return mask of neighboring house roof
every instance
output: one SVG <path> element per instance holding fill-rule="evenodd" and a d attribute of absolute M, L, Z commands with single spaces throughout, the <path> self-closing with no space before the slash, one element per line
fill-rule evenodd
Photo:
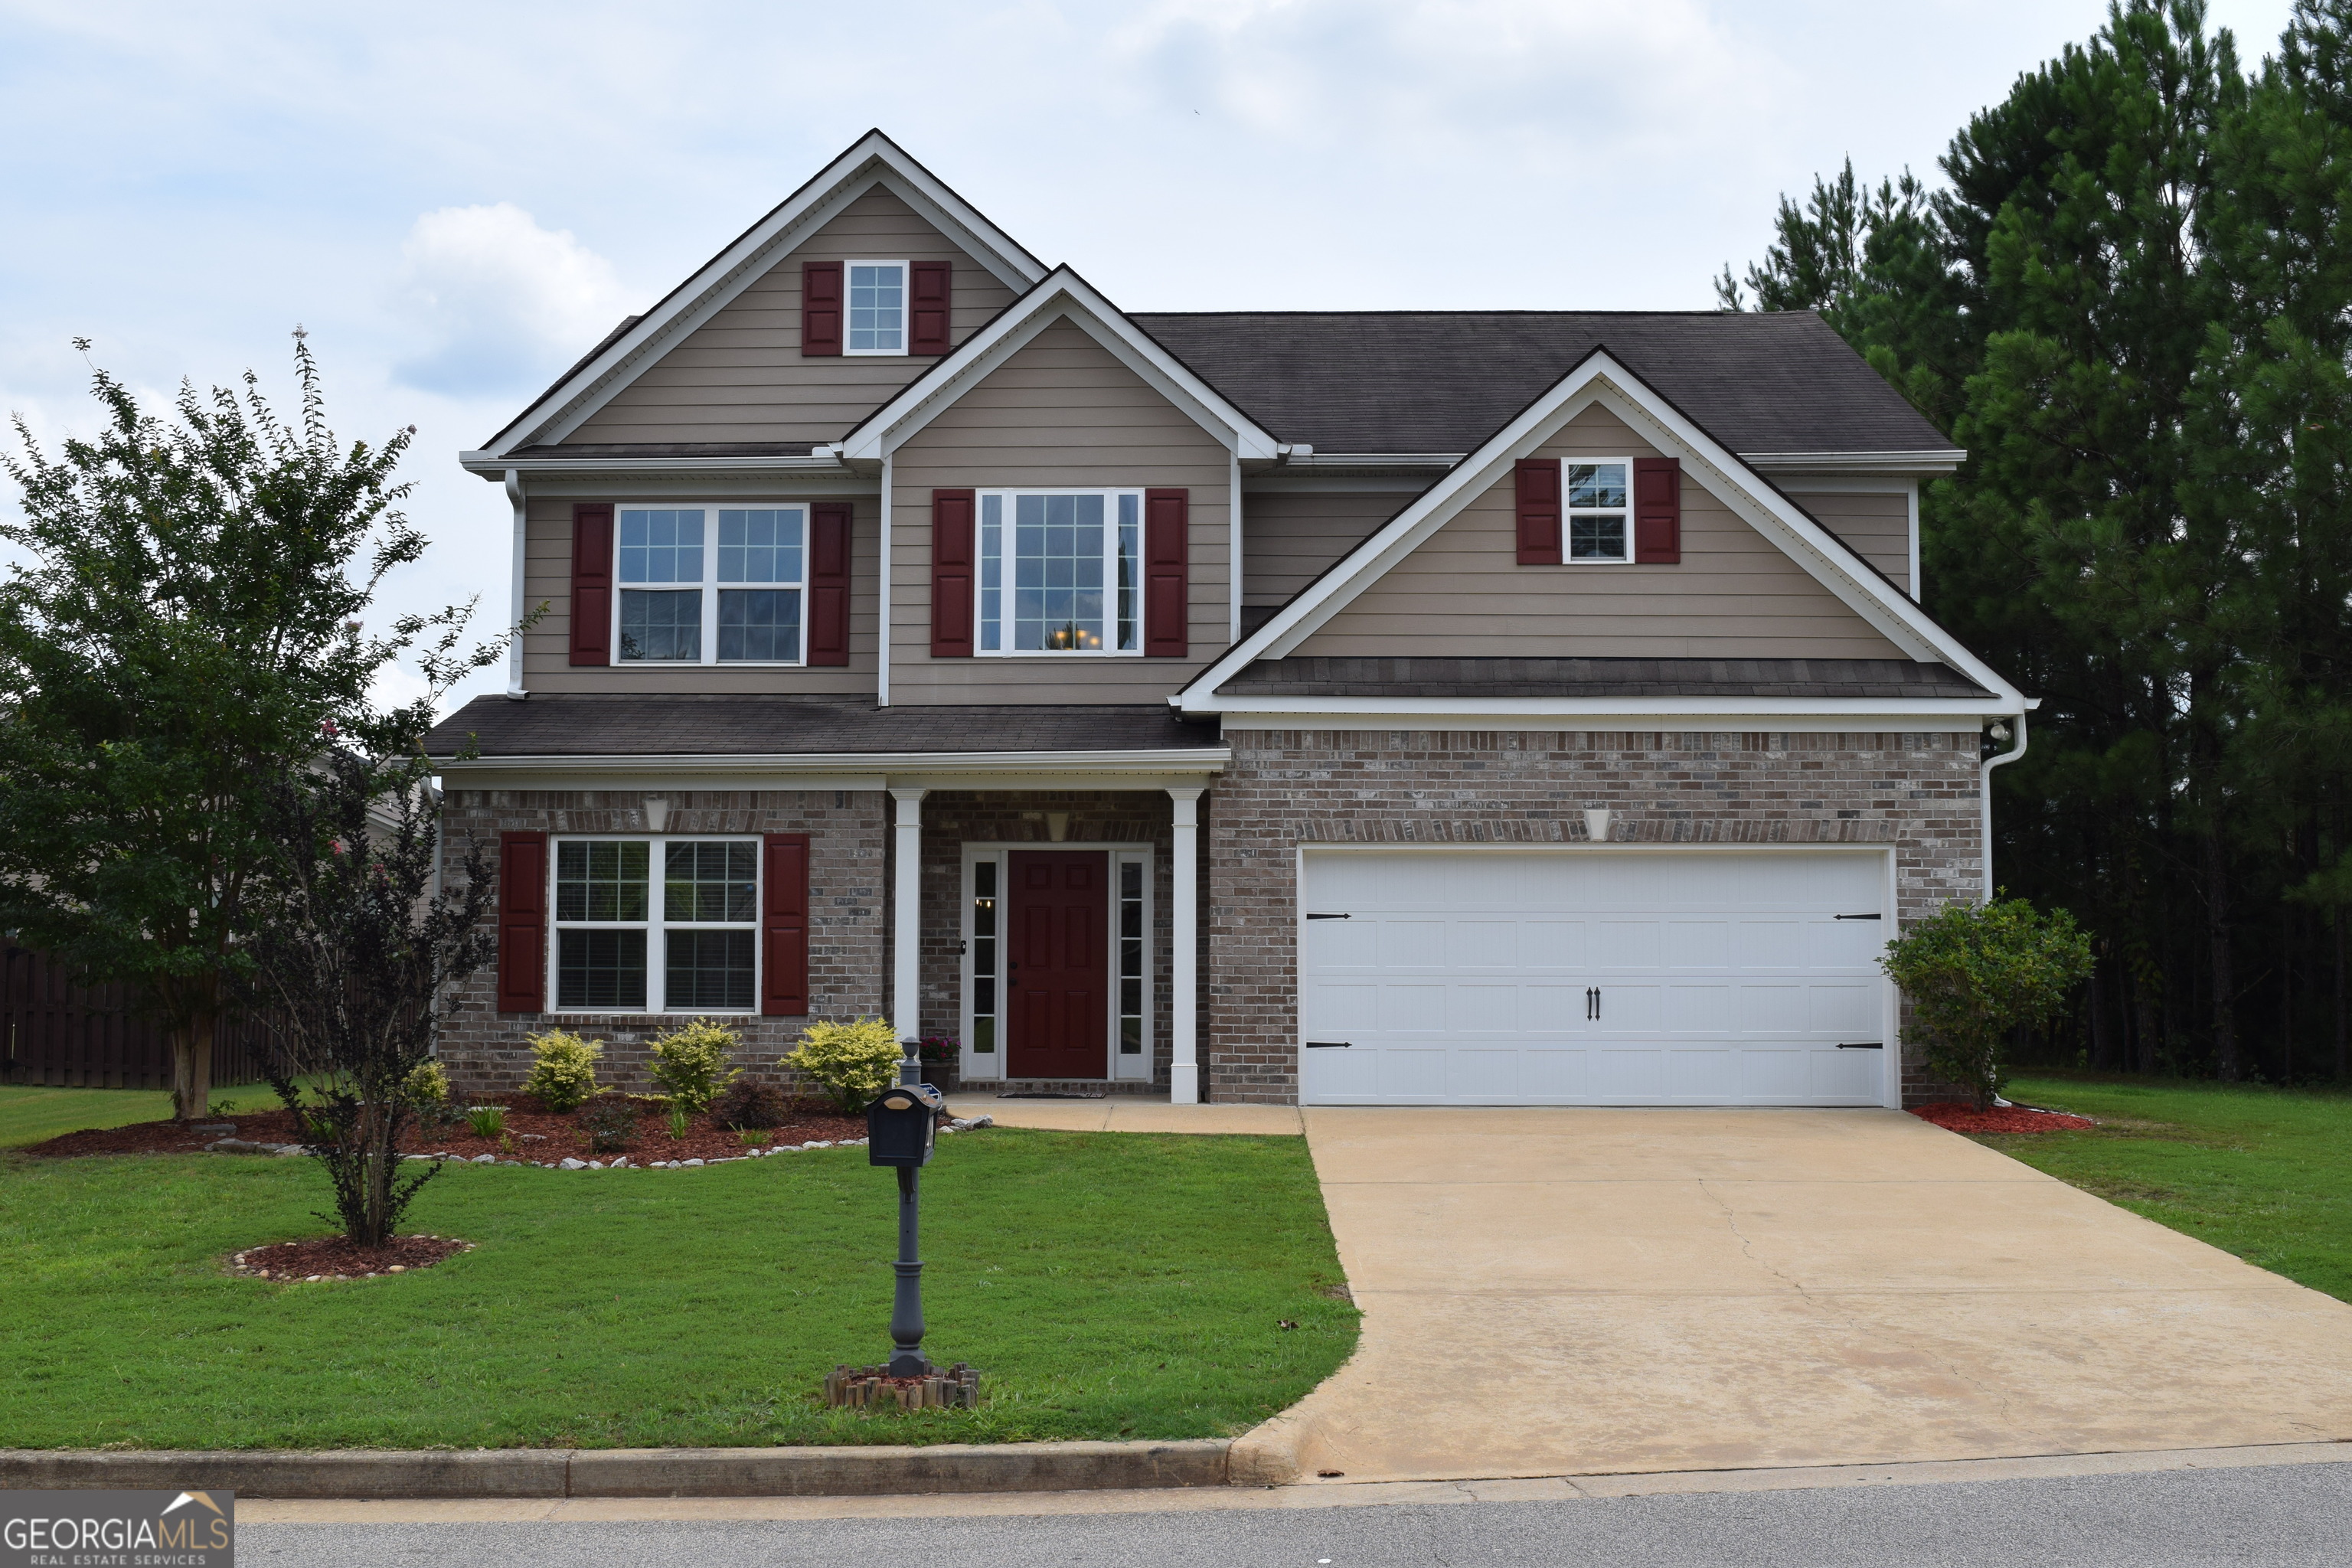
<path fill-rule="evenodd" d="M 1951 443 L 1814 313 L 1446 311 L 1359 312 L 1132 313 L 1131 320 L 1286 443 L 1310 444 L 1317 454 L 1466 454 L 1600 345 L 1743 457 L 1896 455 L 1958 460 Z"/>
<path fill-rule="evenodd" d="M 1914 698 L 1987 698 L 1992 693 L 1943 664 L 1892 659 L 1830 658 L 1295 657 L 1258 660 L 1222 685 L 1223 694 L 1246 697 L 1465 698 L 1470 697 Z"/>
<path fill-rule="evenodd" d="M 478 698 L 427 733 L 424 751 L 435 758 L 457 757 L 472 744 L 483 761 L 509 757 L 929 754 L 1013 752 L 1164 752 L 1223 747 L 1217 724 L 1183 721 L 1163 703 L 1071 706 L 936 706 L 878 708 L 869 700 L 751 695 L 537 693 L 521 701 L 497 695 Z"/>

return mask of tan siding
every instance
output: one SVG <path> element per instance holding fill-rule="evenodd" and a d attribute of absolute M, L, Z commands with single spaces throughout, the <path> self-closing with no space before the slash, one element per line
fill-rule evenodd
<path fill-rule="evenodd" d="M 1508 478 L 1480 496 L 1295 651 L 1302 656 L 1686 657 L 1900 658 L 1901 651 L 1685 474 L 1681 564 L 1534 567 L 1517 566 L 1513 486 Z M 1540 451 L 1564 458 L 1658 455 L 1613 416 L 1597 406 L 1584 411 Z"/>
<path fill-rule="evenodd" d="M 532 497 L 528 503 L 525 588 L 527 606 L 546 603 L 550 613 L 525 638 L 525 684 L 529 689 L 563 692 L 794 693 L 815 695 L 872 694 L 876 689 L 879 516 L 878 497 L 854 500 L 849 666 L 821 668 L 730 668 L 715 666 L 641 666 L 573 668 L 569 664 L 570 626 L 569 613 L 572 499 Z"/>
<path fill-rule="evenodd" d="M 1278 607 L 1402 509 L 1412 498 L 1410 492 L 1245 492 L 1244 501 L 1244 605 Z"/>
<path fill-rule="evenodd" d="M 851 356 L 804 358 L 799 353 L 802 264 L 806 260 L 944 259 L 953 262 L 952 337 L 958 343 L 1010 303 L 1012 292 L 891 193 L 877 186 L 862 195 L 644 373 L 565 439 L 570 442 L 831 442 L 937 361 L 929 357 Z"/>
<path fill-rule="evenodd" d="M 1163 700 L 1229 644 L 1228 450 L 1077 327 L 1064 321 L 1047 329 L 900 447 L 894 458 L 891 699 L 894 703 L 1132 702 Z M 1010 488 L 1181 487 L 1190 490 L 1190 577 L 1192 658 L 994 657 L 933 660 L 929 654 L 930 497 L 934 488 Z"/>
<path fill-rule="evenodd" d="M 1916 593 L 1910 582 L 1909 537 L 1909 499 L 1907 493 L 1862 492 L 1791 492 L 1790 497 L 1907 594 Z"/>

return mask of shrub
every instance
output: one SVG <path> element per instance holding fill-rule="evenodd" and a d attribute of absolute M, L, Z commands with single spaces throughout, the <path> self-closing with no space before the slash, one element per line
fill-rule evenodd
<path fill-rule="evenodd" d="M 448 1084 L 446 1073 L 437 1061 L 429 1059 L 418 1064 L 404 1080 L 403 1093 L 409 1104 L 420 1110 L 442 1107 L 448 1098 Z"/>
<path fill-rule="evenodd" d="M 740 1070 L 727 1064 L 741 1039 L 735 1032 L 706 1018 L 698 1018 L 651 1041 L 652 1076 L 664 1088 L 672 1102 L 693 1113 L 704 1111 Z"/>
<path fill-rule="evenodd" d="M 466 1113 L 466 1120 L 472 1131 L 478 1136 L 488 1139 L 500 1135 L 505 1130 L 505 1108 L 495 1104 L 471 1108 Z"/>
<path fill-rule="evenodd" d="M 2004 1079 L 2003 1047 L 2011 1030 L 2046 1019 L 2060 1009 L 2070 991 L 2092 973 L 2090 940 L 2063 908 L 2043 915 L 2020 898 L 1983 905 L 1952 903 L 1889 943 L 1880 963 L 1912 1002 L 1914 1022 L 1928 1046 L 1928 1066 L 1942 1079 L 1971 1089 L 1979 1109 L 1990 1108 Z"/>
<path fill-rule="evenodd" d="M 691 1127 L 691 1113 L 682 1106 L 673 1104 L 667 1115 L 669 1136 L 674 1140 L 684 1140 Z"/>
<path fill-rule="evenodd" d="M 830 1091 L 845 1112 L 857 1115 L 881 1091 L 897 1081 L 903 1054 L 898 1038 L 887 1019 L 860 1018 L 853 1022 L 814 1022 L 803 1029 L 801 1044 L 783 1059 Z"/>
<path fill-rule="evenodd" d="M 526 1037 L 534 1055 L 534 1063 L 523 1089 L 540 1099 L 550 1110 L 561 1114 L 576 1109 L 596 1091 L 595 1071 L 602 1054 L 602 1041 L 590 1041 L 561 1029 Z"/>
<path fill-rule="evenodd" d="M 711 1114 L 719 1124 L 740 1130 L 773 1128 L 787 1120 L 791 1111 L 787 1099 L 776 1086 L 757 1079 L 738 1079 L 724 1089 L 711 1105 Z"/>
<path fill-rule="evenodd" d="M 592 1097 L 583 1108 L 580 1119 L 588 1134 L 591 1152 L 611 1152 L 626 1148 L 635 1142 L 638 1129 L 638 1107 L 625 1096 L 607 1092 Z"/>

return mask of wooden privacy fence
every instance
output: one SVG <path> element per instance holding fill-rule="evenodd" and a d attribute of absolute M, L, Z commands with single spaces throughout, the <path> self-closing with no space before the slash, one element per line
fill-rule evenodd
<path fill-rule="evenodd" d="M 86 988 L 71 984 L 62 965 L 47 954 L 9 943 L 0 948 L 0 1081 L 20 1084 L 170 1089 L 173 1080 L 172 1053 L 162 1028 L 128 1009 L 121 986 Z M 224 1022 L 215 1041 L 211 1082 L 216 1086 L 261 1082 L 268 1059 L 268 1026 L 257 1020 Z"/>

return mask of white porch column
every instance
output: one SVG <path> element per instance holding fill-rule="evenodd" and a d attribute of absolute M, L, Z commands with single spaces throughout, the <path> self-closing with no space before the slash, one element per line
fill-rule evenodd
<path fill-rule="evenodd" d="M 921 838 L 919 804 L 928 792 L 925 788 L 893 788 L 889 792 L 896 804 L 893 945 L 892 1025 L 901 1039 L 920 1035 L 919 979 Z"/>
<path fill-rule="evenodd" d="M 1171 868 L 1172 963 L 1171 1013 L 1172 1046 L 1171 1101 L 1179 1105 L 1200 1102 L 1200 1077 L 1197 1054 L 1197 868 L 1198 802 L 1203 788 L 1168 786 L 1173 811 Z"/>

